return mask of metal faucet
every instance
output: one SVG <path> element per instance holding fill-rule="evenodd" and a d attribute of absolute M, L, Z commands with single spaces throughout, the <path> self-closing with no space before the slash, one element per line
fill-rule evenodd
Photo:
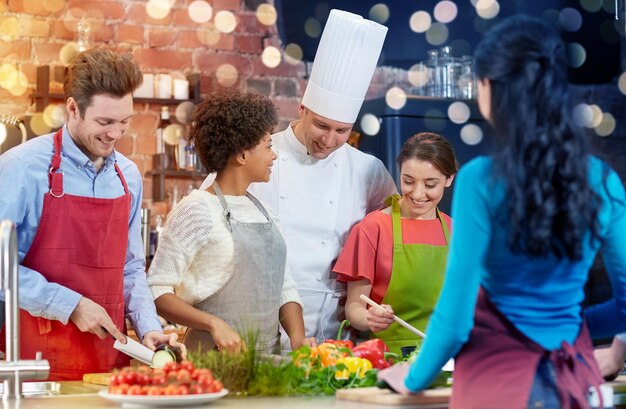
<path fill-rule="evenodd" d="M 29 379 L 46 380 L 50 370 L 49 362 L 42 359 L 41 353 L 38 351 L 34 360 L 20 360 L 19 337 L 18 275 L 18 258 L 17 235 L 15 225 L 9 220 L 5 220 L 0 223 L 0 290 L 4 293 L 5 309 L 6 353 L 6 361 L 0 361 L 0 379 L 4 379 L 3 399 L 21 399 L 22 395 L 22 379 Z"/>

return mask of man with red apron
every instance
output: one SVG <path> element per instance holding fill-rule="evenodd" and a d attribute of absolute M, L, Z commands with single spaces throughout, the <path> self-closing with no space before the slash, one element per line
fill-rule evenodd
<path fill-rule="evenodd" d="M 0 155 L 0 219 L 8 218 L 16 224 L 18 233 L 20 306 L 20 345 L 22 358 L 33 359 L 38 351 L 51 363 L 50 380 L 81 379 L 85 372 L 109 372 L 112 368 L 127 365 L 129 360 L 113 349 L 113 338 L 125 343 L 125 317 L 129 318 L 144 344 L 153 349 L 161 343 L 175 344 L 175 336 L 163 336 L 145 276 L 145 260 L 140 234 L 141 176 L 132 162 L 114 150 L 114 146 L 128 128 L 133 111 L 132 92 L 142 81 L 141 71 L 129 56 L 120 56 L 101 47 L 79 54 L 69 68 L 65 88 L 68 123 L 55 133 L 33 139 Z M 103 85 L 98 78 L 110 78 Z"/>
<path fill-rule="evenodd" d="M 439 296 L 443 282 L 450 236 L 449 229 L 440 212 L 437 208 L 436 213 L 444 234 L 446 245 L 437 246 L 428 244 L 403 244 L 400 208 L 398 201 L 401 196 L 395 195 L 391 197 L 393 237 L 394 242 L 392 271 L 388 288 L 381 304 L 393 305 L 394 314 L 420 330 L 424 331 Z M 391 352 L 397 353 L 402 356 L 401 347 L 415 347 L 418 342 L 417 336 L 405 328 L 394 322 L 385 330 L 371 335 L 381 339 L 389 346 Z"/>

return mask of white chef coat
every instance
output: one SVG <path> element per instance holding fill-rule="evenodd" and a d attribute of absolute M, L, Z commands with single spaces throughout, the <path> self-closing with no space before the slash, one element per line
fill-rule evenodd
<path fill-rule="evenodd" d="M 304 307 L 305 332 L 307 337 L 315 337 L 319 343 L 328 338 L 335 338 L 340 322 L 338 317 L 340 301 L 346 294 L 345 284 L 336 281 L 336 274 L 330 271 L 343 246 L 352 227 L 368 213 L 383 207 L 385 198 L 397 192 L 393 179 L 380 160 L 345 144 L 325 159 L 319 160 L 307 154 L 306 147 L 297 140 L 291 124 L 286 130 L 272 135 L 273 148 L 277 155 L 269 183 L 253 183 L 247 190 L 271 208 L 278 217 L 281 229 L 287 243 L 287 265 L 297 285 Z M 202 188 L 208 187 L 214 178 L 211 174 L 203 184 Z"/>

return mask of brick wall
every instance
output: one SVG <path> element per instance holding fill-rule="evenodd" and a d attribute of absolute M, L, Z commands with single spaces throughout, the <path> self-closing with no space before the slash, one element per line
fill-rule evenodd
<path fill-rule="evenodd" d="M 229 63 L 238 70 L 237 82 L 232 87 L 259 92 L 270 97 L 279 110 L 280 128 L 297 117 L 297 105 L 303 92 L 309 67 L 304 63 L 292 65 L 282 61 L 276 68 L 268 68 L 261 62 L 261 54 L 264 48 L 270 45 L 281 47 L 275 26 L 265 26 L 258 21 L 255 14 L 257 5 L 265 2 L 257 0 L 213 0 L 208 2 L 213 8 L 213 17 L 220 10 L 232 11 L 238 21 L 234 31 L 227 34 L 221 33 L 216 41 L 213 20 L 200 25 L 189 18 L 188 9 L 191 0 L 176 0 L 168 16 L 157 20 L 147 16 L 145 0 L 0 0 L 0 64 L 9 64 L 25 74 L 28 84 L 23 93 L 15 95 L 0 87 L 0 113 L 19 116 L 35 114 L 35 107 L 30 95 L 35 89 L 36 67 L 40 65 L 63 66 L 62 50 L 65 45 L 76 40 L 76 24 L 82 16 L 92 23 L 92 42 L 93 46 L 104 45 L 117 50 L 131 52 L 145 73 L 170 73 L 174 71 L 184 74 L 199 73 L 201 77 L 201 93 L 204 95 L 223 86 L 216 79 L 216 71 L 222 64 Z M 152 168 L 151 156 L 155 151 L 155 130 L 158 123 L 159 105 L 136 103 L 131 128 L 116 147 L 135 162 L 143 175 Z M 158 213 L 166 213 L 167 205 L 163 203 L 152 203 L 152 179 L 144 177 L 144 202 Z M 384 93 L 386 75 L 377 75 L 368 97 L 379 96 Z"/>

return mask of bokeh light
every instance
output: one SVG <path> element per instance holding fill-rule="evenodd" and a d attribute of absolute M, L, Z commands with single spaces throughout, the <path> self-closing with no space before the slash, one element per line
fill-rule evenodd
<path fill-rule="evenodd" d="M 401 88 L 397 87 L 392 87 L 386 92 L 385 99 L 386 103 L 389 107 L 393 109 L 398 110 L 404 107 L 406 103 L 407 99 L 407 95 Z"/>
<path fill-rule="evenodd" d="M 369 12 L 369 18 L 372 20 L 382 24 L 386 23 L 390 15 L 390 11 L 388 5 L 381 3 L 373 5 Z"/>
<path fill-rule="evenodd" d="M 194 108 L 194 103 L 190 101 L 184 101 L 177 105 L 175 111 L 175 116 L 178 122 L 182 124 L 191 124 L 192 113 Z"/>
<path fill-rule="evenodd" d="M 479 16 L 484 19 L 493 19 L 499 14 L 500 10 L 500 6 L 497 0 L 479 0 L 476 4 L 476 11 Z"/>
<path fill-rule="evenodd" d="M 579 11 L 573 8 L 568 7 L 561 10 L 559 17 L 559 24 L 564 30 L 572 32 L 578 31 L 581 27 L 583 22 L 582 17 Z"/>
<path fill-rule="evenodd" d="M 212 23 L 208 23 L 200 29 L 196 29 L 196 34 L 200 42 L 206 45 L 214 45 L 218 43 L 220 39 L 222 34 L 216 29 Z"/>
<path fill-rule="evenodd" d="M 64 45 L 59 52 L 59 58 L 62 63 L 69 66 L 70 63 L 78 53 L 78 45 L 74 42 L 69 42 Z"/>
<path fill-rule="evenodd" d="M 593 104 L 589 106 L 592 112 L 592 118 L 591 122 L 587 125 L 590 128 L 594 128 L 598 126 L 601 122 L 602 121 L 603 113 L 601 109 L 598 105 L 594 104 Z"/>
<path fill-rule="evenodd" d="M 289 43 L 285 48 L 285 60 L 288 64 L 292 65 L 296 65 L 302 62 L 303 56 L 303 50 L 299 45 L 294 43 Z"/>
<path fill-rule="evenodd" d="M 12 95 L 16 96 L 20 96 L 26 93 L 28 89 L 28 79 L 23 71 L 16 70 L 10 74 L 7 80 L 8 87 L 6 88 Z"/>
<path fill-rule="evenodd" d="M 181 136 L 184 135 L 184 128 L 179 124 L 169 124 L 163 131 L 163 140 L 166 144 L 174 146 L 178 144 Z"/>
<path fill-rule="evenodd" d="M 584 103 L 580 103 L 575 106 L 572 113 L 572 118 L 576 126 L 581 127 L 591 127 L 594 117 L 594 113 L 592 109 L 588 104 Z"/>
<path fill-rule="evenodd" d="M 317 19 L 312 18 L 308 18 L 305 22 L 304 28 L 305 32 L 309 37 L 313 38 L 317 38 L 321 35 L 322 31 L 322 27 L 320 23 Z"/>
<path fill-rule="evenodd" d="M 11 84 L 10 79 L 16 71 L 16 70 L 15 66 L 7 63 L 5 63 L 0 66 L 0 87 L 7 89 L 11 88 Z"/>
<path fill-rule="evenodd" d="M 0 37 L 2 37 L 7 41 L 11 41 L 12 38 L 18 36 L 20 32 L 20 26 L 19 22 L 17 18 L 13 16 L 10 16 L 0 20 Z"/>
<path fill-rule="evenodd" d="M 234 31 L 237 25 L 237 22 L 235 14 L 232 11 L 222 10 L 216 13 L 214 23 L 217 30 L 223 33 L 230 33 Z"/>
<path fill-rule="evenodd" d="M 238 70 L 231 64 L 222 64 L 216 71 L 216 78 L 219 84 L 224 87 L 228 87 L 232 86 L 237 83 L 238 77 Z"/>
<path fill-rule="evenodd" d="M 43 119 L 46 125 L 52 129 L 59 128 L 65 123 L 66 119 L 66 109 L 64 104 L 49 104 L 44 110 L 43 115 Z"/>
<path fill-rule="evenodd" d="M 65 0 L 44 0 L 43 2 L 43 6 L 45 10 L 52 13 L 60 11 L 64 8 L 65 4 Z"/>
<path fill-rule="evenodd" d="M 409 69 L 408 73 L 408 80 L 413 86 L 418 87 L 423 87 L 427 85 L 429 78 L 429 68 L 421 63 L 419 63 L 414 65 Z"/>
<path fill-rule="evenodd" d="M 586 58 L 586 52 L 584 47 L 580 44 L 575 42 L 568 44 L 569 64 L 572 68 L 578 68 L 582 66 L 585 62 Z"/>
<path fill-rule="evenodd" d="M 267 46 L 263 51 L 261 57 L 263 64 L 270 68 L 274 68 L 280 65 L 282 59 L 280 50 L 273 46 Z"/>
<path fill-rule="evenodd" d="M 196 0 L 189 4 L 188 10 L 188 14 L 191 20 L 195 22 L 200 24 L 208 22 L 212 17 L 213 11 L 212 6 L 205 1 L 201 0 Z"/>
<path fill-rule="evenodd" d="M 594 129 L 597 135 L 603 137 L 608 136 L 614 132 L 616 125 L 615 119 L 612 114 L 604 112 L 602 116 L 600 122 Z"/>
<path fill-rule="evenodd" d="M 442 23 L 446 24 L 452 22 L 457 17 L 458 11 L 456 4 L 451 1 L 447 0 L 440 1 L 435 7 L 433 14 L 436 20 Z"/>
<path fill-rule="evenodd" d="M 258 6 L 256 12 L 256 16 L 258 21 L 262 24 L 267 26 L 271 26 L 275 24 L 277 20 L 277 12 L 274 6 L 267 4 L 263 3 Z"/>
<path fill-rule="evenodd" d="M 468 105 L 463 102 L 458 101 L 452 103 L 448 108 L 448 116 L 452 122 L 458 124 L 462 124 L 467 122 L 470 116 L 470 109 Z"/>
<path fill-rule="evenodd" d="M 623 72 L 620 76 L 618 80 L 618 85 L 619 89 L 622 93 L 622 94 L 626 95 L 626 72 Z"/>
<path fill-rule="evenodd" d="M 146 5 L 146 11 L 148 16 L 156 20 L 162 19 L 168 16 L 171 10 L 171 4 L 166 0 L 149 0 Z"/>
<path fill-rule="evenodd" d="M 462 127 L 460 134 L 460 139 L 466 144 L 471 146 L 479 144 L 483 139 L 483 133 L 482 129 L 478 126 L 474 124 L 467 124 Z"/>
<path fill-rule="evenodd" d="M 30 127 L 33 134 L 37 135 L 41 135 L 49 133 L 51 129 L 45 122 L 43 113 L 35 113 L 32 117 L 30 121 Z"/>
<path fill-rule="evenodd" d="M 432 21 L 430 14 L 424 11 L 417 11 L 411 15 L 409 23 L 411 30 L 417 33 L 422 33 L 427 31 L 431 27 Z"/>
<path fill-rule="evenodd" d="M 362 131 L 367 135 L 373 136 L 378 134 L 380 130 L 380 121 L 378 117 L 371 113 L 367 113 L 362 116 L 360 124 Z"/>
<path fill-rule="evenodd" d="M 587 11 L 590 12 L 597 12 L 602 9 L 603 1 L 604 0 L 580 0 L 581 7 Z"/>
<path fill-rule="evenodd" d="M 447 41 L 449 36 L 449 32 L 447 26 L 441 23 L 433 23 L 426 33 L 426 39 L 429 44 L 437 46 L 441 45 Z"/>

